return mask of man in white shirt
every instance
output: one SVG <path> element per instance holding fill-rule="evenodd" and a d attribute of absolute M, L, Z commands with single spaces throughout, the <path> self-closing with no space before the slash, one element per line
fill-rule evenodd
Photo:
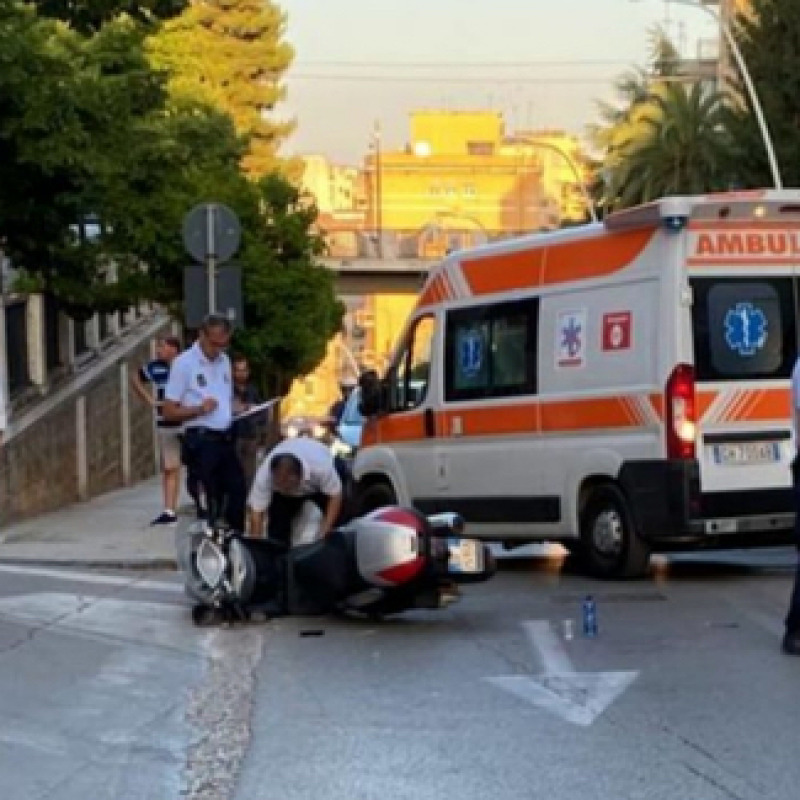
<path fill-rule="evenodd" d="M 795 538 L 797 546 L 800 550 L 800 438 L 800 372 L 800 359 L 799 357 L 792 372 L 792 412 L 794 425 L 796 454 L 791 467 L 796 514 L 795 527 Z M 789 610 L 785 622 L 785 634 L 782 644 L 783 651 L 787 654 L 800 656 L 800 558 L 799 556 Z"/>
<path fill-rule="evenodd" d="M 184 457 L 188 466 L 193 469 L 205 491 L 212 523 L 219 514 L 224 501 L 225 518 L 234 530 L 244 531 L 246 490 L 241 465 L 237 456 L 232 428 L 234 413 L 233 385 L 230 361 L 224 351 L 229 345 L 232 329 L 230 321 L 222 315 L 211 314 L 203 321 L 197 342 L 173 361 L 164 396 L 163 414 L 166 421 L 183 423 Z"/>
<path fill-rule="evenodd" d="M 314 502 L 323 513 L 318 536 L 323 539 L 334 529 L 342 509 L 342 482 L 329 449 L 318 441 L 305 436 L 286 440 L 277 446 L 263 462 L 256 473 L 249 495 L 249 531 L 251 536 L 263 538 L 265 529 L 269 537 L 290 544 L 292 523 L 308 500 Z"/>

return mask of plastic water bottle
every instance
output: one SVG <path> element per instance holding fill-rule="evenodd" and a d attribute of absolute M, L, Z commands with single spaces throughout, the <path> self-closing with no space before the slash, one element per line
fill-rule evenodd
<path fill-rule="evenodd" d="M 597 611 L 596 602 L 592 596 L 588 595 L 584 600 L 582 606 L 583 633 L 585 637 L 593 638 L 597 636 L 598 632 Z"/>

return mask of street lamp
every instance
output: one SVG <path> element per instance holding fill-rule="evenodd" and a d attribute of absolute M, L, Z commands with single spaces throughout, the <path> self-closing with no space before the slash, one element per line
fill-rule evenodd
<path fill-rule="evenodd" d="M 512 141 L 525 144 L 532 147 L 539 147 L 556 153 L 564 159 L 572 172 L 576 182 L 581 190 L 585 204 L 593 222 L 598 222 L 595 209 L 587 188 L 574 160 L 567 151 L 551 142 L 543 141 L 532 137 L 524 136 L 515 133 L 512 137 Z"/>
<path fill-rule="evenodd" d="M 728 25 L 719 13 L 708 5 L 692 0 L 672 0 L 674 3 L 705 11 L 716 21 L 733 55 L 740 73 L 745 84 L 752 107 L 756 117 L 769 162 L 775 189 L 782 189 L 783 185 L 770 133 L 750 74 L 740 50 Z"/>

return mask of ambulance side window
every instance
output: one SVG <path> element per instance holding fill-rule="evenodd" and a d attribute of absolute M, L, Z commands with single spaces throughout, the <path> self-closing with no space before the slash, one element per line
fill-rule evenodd
<path fill-rule="evenodd" d="M 446 354 L 445 399 L 450 401 L 531 394 L 536 393 L 536 336 L 538 313 L 538 298 L 456 310 L 448 312 L 446 322 L 445 349 Z"/>
<path fill-rule="evenodd" d="M 406 344 L 396 359 L 387 376 L 390 395 L 389 411 L 407 410 L 421 405 L 427 395 L 430 373 L 432 347 L 435 328 L 435 319 L 432 315 L 419 318 L 407 337 Z"/>

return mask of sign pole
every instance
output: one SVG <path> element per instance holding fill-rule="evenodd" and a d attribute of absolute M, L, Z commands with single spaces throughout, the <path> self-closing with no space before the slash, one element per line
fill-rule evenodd
<path fill-rule="evenodd" d="M 206 205 L 206 255 L 208 304 L 208 313 L 216 313 L 216 254 L 215 231 L 215 206 L 210 203 Z"/>

